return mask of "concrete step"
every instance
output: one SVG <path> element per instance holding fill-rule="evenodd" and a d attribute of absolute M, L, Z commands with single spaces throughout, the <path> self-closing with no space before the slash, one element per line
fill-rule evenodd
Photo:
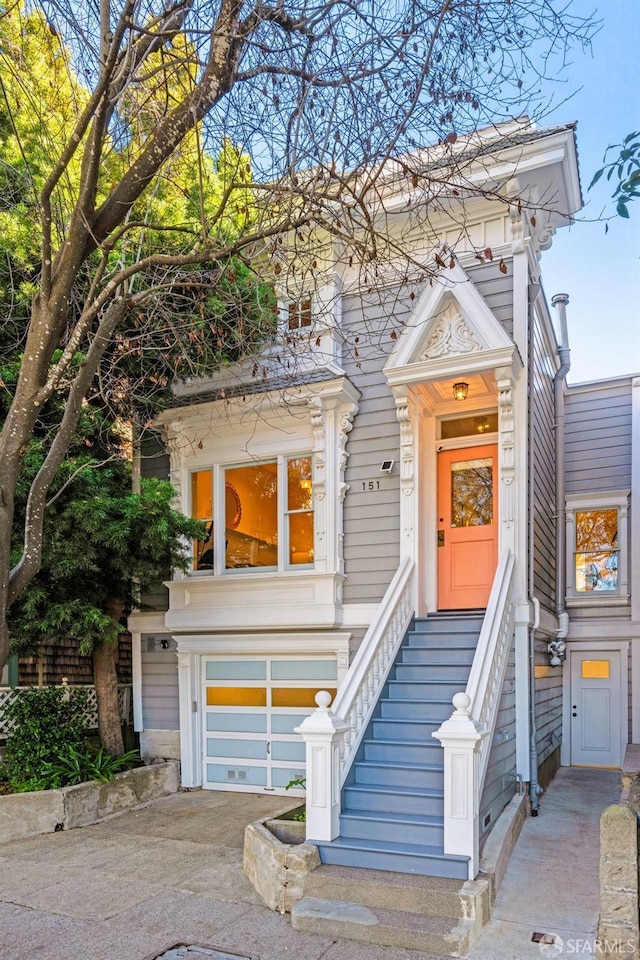
<path fill-rule="evenodd" d="M 452 698 L 435 698 L 430 700 L 422 699 L 381 698 L 379 702 L 381 719 L 421 720 L 441 723 L 452 715 L 454 709 L 452 705 Z"/>
<path fill-rule="evenodd" d="M 460 954 L 466 952 L 470 944 L 474 925 L 472 920 L 457 920 L 447 917 L 427 916 L 380 908 L 373 909 L 361 905 L 326 899 L 304 897 L 293 909 L 291 915 L 291 927 L 296 930 L 335 938 L 340 937 L 379 945 L 409 949 L 436 954 Z"/>
<path fill-rule="evenodd" d="M 399 681 L 432 681 L 436 680 L 455 681 L 459 683 L 464 690 L 469 676 L 470 669 L 469 665 L 450 663 L 443 664 L 407 663 L 402 662 L 395 665 L 394 670 L 394 680 Z"/>
<path fill-rule="evenodd" d="M 433 738 L 425 739 L 425 741 L 384 738 L 378 721 L 378 726 L 374 725 L 374 739 L 369 739 L 364 742 L 364 757 L 365 761 L 382 762 L 386 761 L 423 764 L 441 766 L 443 762 L 443 752 L 440 742 Z"/>
<path fill-rule="evenodd" d="M 441 789 L 443 782 L 443 751 L 439 751 L 441 763 L 425 764 L 384 761 L 357 761 L 354 767 L 355 777 L 355 783 L 361 785 L 374 785 L 394 787 L 398 785 L 407 788 L 415 787 L 423 789 Z"/>
<path fill-rule="evenodd" d="M 322 864 L 305 877 L 304 896 L 356 903 L 373 908 L 385 908 L 430 916 L 463 917 L 485 923 L 489 916 L 491 887 L 487 877 L 472 881 L 375 870 L 362 870 L 357 868 L 327 864 Z"/>
<path fill-rule="evenodd" d="M 317 844 L 322 863 L 338 864 L 369 869 L 384 870 L 430 876 L 456 878 L 462 880 L 468 877 L 468 858 L 445 855 L 441 849 L 435 846 L 378 840 L 339 837 L 329 843 L 315 842 L 312 837 L 309 842 Z"/>
<path fill-rule="evenodd" d="M 431 816 L 442 816 L 444 808 L 443 792 L 442 785 L 439 789 L 407 788 L 402 785 L 391 787 L 380 786 L 372 784 L 362 785 L 353 784 L 344 788 L 344 808 L 352 811 L 359 810 L 377 811 L 383 814 L 387 812 Z"/>
<path fill-rule="evenodd" d="M 398 814 L 344 810 L 340 816 L 340 835 L 345 838 L 377 840 L 382 836 L 387 840 L 396 843 L 406 843 L 443 848 L 444 822 L 442 817 L 428 818 L 422 815 Z"/>

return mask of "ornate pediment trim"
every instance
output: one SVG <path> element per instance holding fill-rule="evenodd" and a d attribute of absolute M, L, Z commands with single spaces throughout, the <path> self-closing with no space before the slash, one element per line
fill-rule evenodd
<path fill-rule="evenodd" d="M 457 355 L 468 354 L 482 350 L 483 346 L 474 332 L 466 322 L 457 304 L 454 300 L 448 307 L 437 316 L 433 322 L 424 347 L 418 358 L 421 361 Z"/>

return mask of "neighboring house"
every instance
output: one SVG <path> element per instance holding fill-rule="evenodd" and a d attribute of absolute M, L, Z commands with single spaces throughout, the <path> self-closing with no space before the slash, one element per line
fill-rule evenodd
<path fill-rule="evenodd" d="M 80 656 L 76 642 L 69 640 L 61 642 L 41 645 L 37 653 L 27 656 L 14 654 L 10 658 L 0 678 L 0 686 L 45 686 L 66 683 L 73 685 L 94 683 L 92 656 Z M 131 683 L 131 639 L 129 633 L 119 636 L 116 663 L 118 682 L 122 684 Z"/>
<path fill-rule="evenodd" d="M 278 793 L 305 771 L 305 744 L 297 729 L 313 710 L 317 691 L 328 690 L 347 732 L 322 709 L 304 727 L 311 762 L 307 798 L 311 833 L 327 861 L 453 876 L 475 875 L 480 843 L 522 782 L 531 784 L 532 803 L 561 763 L 618 767 L 627 743 L 640 738 L 640 590 L 630 587 L 640 568 L 640 511 L 629 507 L 640 499 L 640 386 L 630 378 L 567 388 L 566 296 L 558 295 L 555 324 L 541 285 L 540 255 L 581 206 L 573 124 L 545 130 L 509 128 L 508 138 L 490 143 L 471 174 L 531 200 L 521 209 L 478 195 L 465 200 L 463 232 L 455 211 L 431 217 L 432 235 L 416 237 L 416 249 L 455 249 L 438 281 L 379 279 L 368 289 L 357 271 L 325 249 L 321 284 L 282 294 L 283 342 L 298 344 L 293 372 L 283 373 L 282 350 L 176 389 L 176 405 L 160 417 L 158 441 L 147 440 L 141 451 L 142 472 L 172 477 L 182 509 L 208 522 L 206 541 L 194 545 L 193 571 L 174 580 L 128 620 L 133 640 L 135 722 L 147 757 L 180 757 L 184 787 Z M 407 193 L 387 197 L 399 235 L 408 223 Z"/>

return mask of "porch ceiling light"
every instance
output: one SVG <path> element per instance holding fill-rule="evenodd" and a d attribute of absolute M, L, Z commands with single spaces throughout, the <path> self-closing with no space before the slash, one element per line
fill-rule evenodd
<path fill-rule="evenodd" d="M 455 400 L 459 401 L 463 401 L 467 399 L 469 387 L 468 383 L 464 382 L 457 382 L 453 384 L 453 395 Z"/>

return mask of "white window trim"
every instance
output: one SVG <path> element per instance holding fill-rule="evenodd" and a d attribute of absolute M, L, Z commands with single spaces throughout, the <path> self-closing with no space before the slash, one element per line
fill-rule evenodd
<path fill-rule="evenodd" d="M 301 452 L 296 452 L 238 462 L 220 463 L 198 466 L 189 470 L 187 487 L 189 499 L 188 512 L 192 516 L 191 489 L 191 476 L 195 473 L 210 470 L 212 475 L 212 493 L 214 533 L 214 559 L 213 568 L 209 570 L 190 569 L 189 576 L 200 578 L 207 576 L 225 577 L 237 575 L 244 577 L 252 573 L 263 573 L 268 574 L 315 570 L 315 562 L 304 564 L 293 564 L 288 562 L 289 550 L 289 515 L 304 511 L 288 511 L 287 506 L 287 470 L 286 465 L 289 460 L 310 457 L 313 477 L 314 456 L 311 450 L 306 449 Z M 266 566 L 239 568 L 226 568 L 225 525 L 219 522 L 220 511 L 224 511 L 225 499 L 226 471 L 255 465 L 276 463 L 278 480 L 277 506 L 278 532 L 278 566 Z M 315 504 L 315 497 L 310 510 L 314 515 L 314 549 L 317 539 L 317 530 Z"/>
<path fill-rule="evenodd" d="M 566 497 L 566 540 L 567 574 L 566 604 L 570 607 L 578 607 L 628 605 L 630 599 L 628 577 L 629 562 L 628 541 L 629 507 L 630 490 L 620 490 L 599 493 L 575 494 Z M 575 516 L 578 511 L 596 509 L 617 509 L 619 518 L 618 533 L 618 562 L 619 586 L 615 591 L 577 592 L 575 585 Z"/>

